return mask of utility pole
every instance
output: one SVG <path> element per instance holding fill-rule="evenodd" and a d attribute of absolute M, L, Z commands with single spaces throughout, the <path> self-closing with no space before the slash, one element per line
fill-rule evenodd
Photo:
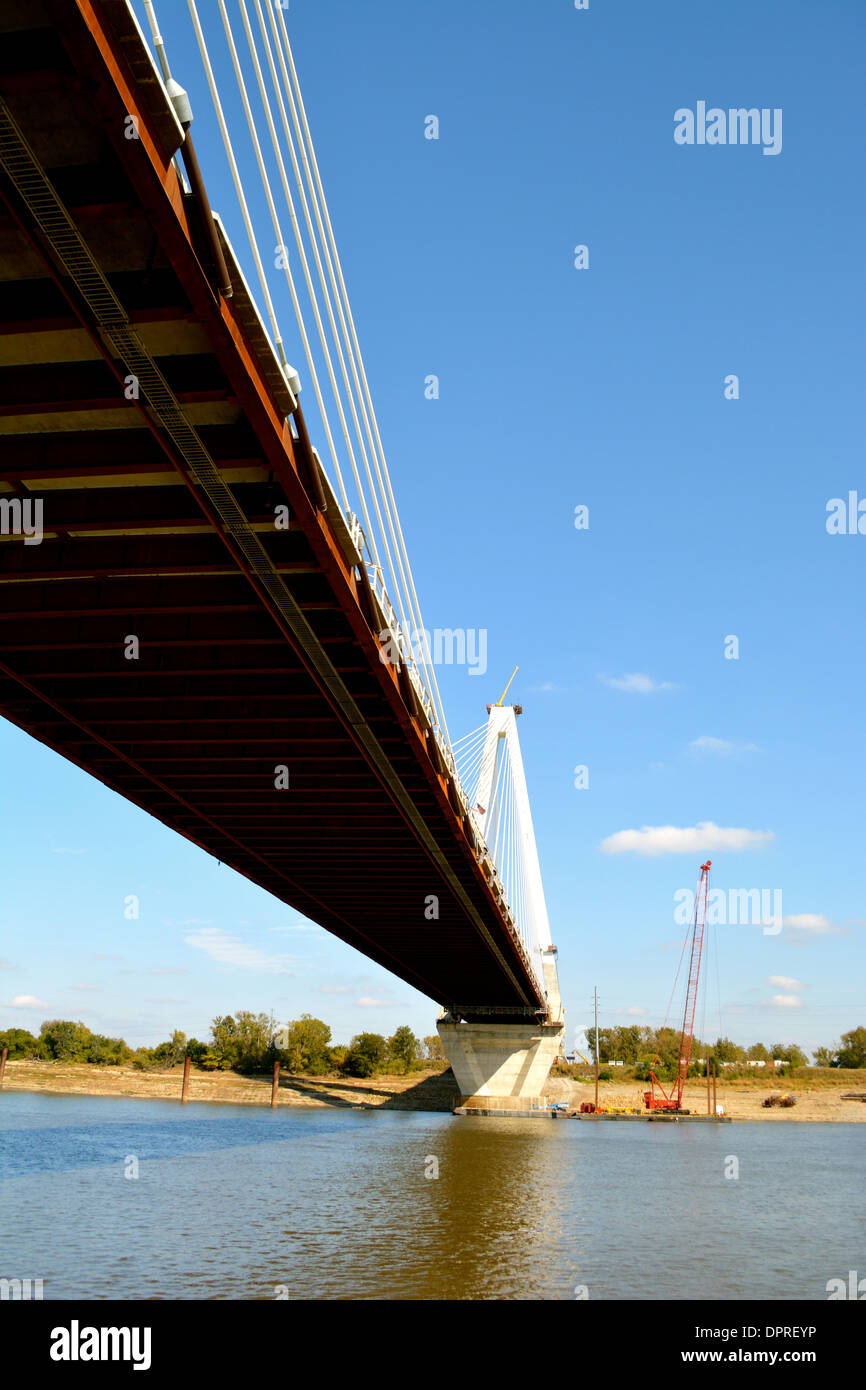
<path fill-rule="evenodd" d="M 598 1108 L 599 1063 L 599 1043 L 598 1020 L 598 1006 L 597 987 L 594 988 L 595 1039 L 595 1102 L 596 1112 Z"/>

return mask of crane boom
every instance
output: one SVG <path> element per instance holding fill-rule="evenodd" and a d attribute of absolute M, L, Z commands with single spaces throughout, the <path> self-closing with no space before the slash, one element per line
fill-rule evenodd
<path fill-rule="evenodd" d="M 675 1096 L 673 1086 L 669 1095 L 651 1069 L 651 1090 L 644 1093 L 644 1102 L 648 1109 L 681 1111 L 683 1094 L 688 1074 L 693 1042 L 694 1027 L 707 908 L 710 860 L 701 866 L 692 927 L 688 978 L 679 1049 Z M 655 1094 L 656 1085 L 661 1093 L 661 1097 Z"/>

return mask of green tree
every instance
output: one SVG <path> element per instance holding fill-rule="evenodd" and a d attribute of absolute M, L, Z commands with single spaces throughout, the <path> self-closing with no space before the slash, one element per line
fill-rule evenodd
<path fill-rule="evenodd" d="M 388 1057 L 403 1067 L 404 1072 L 408 1073 L 417 1056 L 419 1044 L 410 1027 L 404 1025 L 399 1027 L 388 1041 Z"/>
<path fill-rule="evenodd" d="M 746 1058 L 745 1050 L 727 1037 L 719 1037 L 710 1049 L 710 1054 L 718 1064 L 726 1062 L 744 1062 Z"/>
<path fill-rule="evenodd" d="M 205 1061 L 207 1067 L 225 1070 L 233 1068 L 239 1060 L 240 1053 L 237 1024 L 233 1016 L 216 1016 L 212 1021 L 211 1028 L 212 1039 Z"/>
<path fill-rule="evenodd" d="M 292 1021 L 287 1025 L 284 1052 L 289 1069 L 293 1072 L 301 1072 L 321 1074 L 329 1069 L 331 1062 L 330 1044 L 331 1038 L 331 1028 L 324 1022 L 307 1013 L 301 1015 L 300 1019 Z"/>
<path fill-rule="evenodd" d="M 445 1060 L 445 1055 L 442 1041 L 438 1034 L 423 1037 L 424 1053 L 427 1060 L 434 1061 Z"/>
<path fill-rule="evenodd" d="M 41 1054 L 40 1042 L 33 1034 L 26 1030 L 17 1028 L 10 1028 L 4 1032 L 0 1032 L 0 1050 L 5 1046 L 8 1050 L 9 1060 L 28 1059 L 37 1059 Z"/>
<path fill-rule="evenodd" d="M 241 1010 L 236 1015 L 238 1061 L 236 1063 L 238 1070 L 245 1072 L 256 1072 L 270 1069 L 277 1055 L 275 1040 L 276 1029 L 274 1020 L 271 1015 Z"/>
<path fill-rule="evenodd" d="M 807 1066 L 807 1058 L 805 1053 L 795 1044 L 774 1043 L 771 1048 L 772 1058 L 786 1063 L 793 1067 Z"/>
<path fill-rule="evenodd" d="M 129 1061 L 132 1056 L 131 1050 L 122 1038 L 113 1038 L 91 1033 L 86 1060 L 91 1064 L 102 1065 L 121 1065 Z"/>
<path fill-rule="evenodd" d="M 837 1066 L 838 1046 L 834 1044 L 831 1048 L 821 1046 L 814 1050 L 813 1055 L 816 1067 L 833 1067 Z"/>
<path fill-rule="evenodd" d="M 200 1065 L 206 1057 L 208 1050 L 208 1045 L 192 1037 L 187 1041 L 187 1051 L 194 1065 Z"/>
<path fill-rule="evenodd" d="M 345 1074 L 360 1077 L 369 1077 L 382 1065 L 387 1055 L 388 1046 L 386 1040 L 380 1035 L 372 1033 L 363 1033 L 353 1038 L 341 1068 Z"/>
<path fill-rule="evenodd" d="M 169 1069 L 183 1061 L 187 1051 L 187 1041 L 185 1033 L 178 1030 L 174 1030 L 169 1040 L 158 1045 L 152 1051 L 153 1060 L 163 1069 Z"/>
<path fill-rule="evenodd" d="M 619 1034 L 617 1055 L 613 1060 L 620 1060 L 627 1064 L 632 1064 L 636 1062 L 640 1054 L 642 1039 L 642 1032 L 639 1026 L 627 1026 L 617 1030 Z"/>
<path fill-rule="evenodd" d="M 50 1020 L 42 1022 L 40 1036 L 41 1051 L 48 1060 L 61 1061 L 86 1061 L 92 1036 L 89 1029 L 80 1021 L 60 1020 Z"/>
<path fill-rule="evenodd" d="M 748 1050 L 748 1058 L 752 1060 L 760 1060 L 766 1062 L 771 1060 L 771 1055 L 768 1049 L 761 1043 L 755 1043 Z"/>
<path fill-rule="evenodd" d="M 866 1068 L 866 1027 L 860 1026 L 842 1035 L 836 1065 L 842 1068 Z"/>
<path fill-rule="evenodd" d="M 201 1063 L 206 1069 L 237 1070 L 245 1073 L 268 1071 L 279 1054 L 275 1039 L 276 1029 L 273 1017 L 267 1014 L 240 1010 L 235 1015 L 217 1016 L 212 1022 L 211 1029 L 212 1037 L 210 1045 Z"/>

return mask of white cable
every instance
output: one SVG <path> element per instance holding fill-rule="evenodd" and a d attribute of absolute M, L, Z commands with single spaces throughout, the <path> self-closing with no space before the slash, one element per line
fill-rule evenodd
<path fill-rule="evenodd" d="M 269 13 L 274 45 L 282 75 L 284 88 L 290 105 L 297 144 L 303 163 L 333 293 L 343 332 L 342 336 L 351 365 L 356 389 L 364 417 L 371 455 L 379 468 L 360 382 L 333 267 L 332 261 L 309 161 L 306 143 L 272 7 Z M 376 486 L 369 472 L 369 465 L 341 347 L 340 338 L 334 318 L 331 297 L 326 281 L 307 199 L 276 71 L 273 64 L 273 55 L 262 15 L 260 0 L 255 0 L 261 30 L 278 99 L 284 132 L 305 214 L 309 239 L 314 252 L 321 285 L 327 307 L 333 337 L 339 352 L 347 395 L 351 405 L 359 442 L 364 455 L 371 487 L 375 494 Z M 387 511 L 387 502 L 379 478 L 379 489 Z M 307 124 L 306 130 L 313 156 L 312 138 Z M 396 548 L 397 544 L 389 514 L 389 525 Z M 392 574 L 396 585 L 396 573 L 392 568 Z M 303 105 L 298 86 L 298 99 Z"/>
<path fill-rule="evenodd" d="M 278 244 L 282 248 L 284 243 L 257 132 L 248 97 L 229 19 L 222 0 L 218 0 L 220 12 L 238 87 L 247 120 L 248 129 L 255 153 L 260 176 Z M 339 464 L 338 456 L 325 407 L 305 324 L 293 277 L 285 257 L 281 257 L 313 384 L 341 495 L 346 499 L 346 490 Z M 261 262 L 256 246 L 255 254 L 261 273 Z M 281 342 L 280 347 L 281 360 L 285 361 Z M 239 198 L 243 199 L 243 193 L 239 189 Z M 193 0 L 188 1 L 194 7 Z"/>
<path fill-rule="evenodd" d="M 302 264 L 307 290 L 317 327 L 333 395 L 339 416 L 357 490 L 363 512 L 374 563 L 380 564 L 375 534 L 367 507 L 366 498 L 360 476 L 319 308 L 280 149 L 254 35 L 251 28 L 244 0 L 239 0 L 247 41 L 255 71 L 259 92 L 280 174 L 283 190 Z M 275 228 L 280 246 L 284 244 L 276 220 Z M 397 598 L 404 627 L 405 617 L 398 592 Z M 381 528 L 381 518 L 374 493 L 373 500 Z M 288 265 L 284 265 L 288 280 L 292 284 Z M 262 164 L 261 153 L 257 148 L 261 170 Z M 389 565 L 393 573 L 393 565 L 388 554 Z M 234 50 L 233 35 L 229 42 Z M 224 0 L 219 0 L 221 11 Z M 236 62 L 236 73 L 240 68 Z"/>
<path fill-rule="evenodd" d="M 207 47 L 194 0 L 188 0 L 188 4 L 224 145 L 231 169 L 236 192 L 259 278 L 274 336 L 275 343 L 281 363 L 286 364 L 281 335 L 263 268 L 238 169 Z"/>
<path fill-rule="evenodd" d="M 271 27 L 289 101 L 345 343 L 344 355 L 299 169 L 259 0 L 254 1 L 298 186 L 347 395 L 386 558 L 391 588 L 396 600 L 402 625 L 401 646 L 408 646 L 409 666 L 417 655 L 422 684 L 432 701 L 430 712 L 448 764 L 457 772 L 435 670 L 428 648 L 416 590 L 349 300 L 284 18 L 281 12 L 280 22 L 291 74 L 290 78 L 271 9 Z M 349 432 L 288 181 L 247 10 L 242 0 L 240 7 L 295 236 L 343 430 L 368 533 L 374 566 L 383 574 L 374 531 Z M 286 366 L 283 342 L 243 188 L 228 127 L 195 2 L 187 1 L 241 212 L 260 283 L 280 362 Z M 284 243 L 262 152 L 224 0 L 218 2 L 271 219 L 281 248 Z M 293 277 L 284 259 L 286 277 L 337 479 L 346 511 L 351 510 Z M 346 365 L 348 357 L 365 425 L 376 477 L 374 481 Z M 393 542 L 396 567 L 387 535 Z"/>
<path fill-rule="evenodd" d="M 380 535 L 388 563 L 391 589 L 397 599 L 402 625 L 410 644 L 410 664 L 420 664 L 427 689 L 438 694 L 429 654 L 422 638 L 420 648 L 411 642 L 413 625 L 417 636 L 424 631 L 420 610 L 413 606 L 397 533 L 382 483 L 382 479 L 351 344 L 349 338 L 309 164 L 296 106 L 272 9 L 269 20 L 291 110 L 297 143 L 303 161 L 335 300 L 343 329 L 343 337 L 365 422 L 370 449 L 379 482 L 374 481 L 349 379 L 340 337 L 334 317 L 331 298 L 325 278 L 315 232 L 276 71 L 259 0 L 255 0 L 258 17 L 286 139 L 303 208 L 310 242 L 314 255 L 333 337 L 338 354 L 345 387 L 380 529 Z M 433 699 L 434 720 L 443 726 L 441 703 Z M 390 532 L 400 574 L 395 567 L 387 537 Z M 275 151 L 284 176 L 284 163 L 272 131 Z M 308 279 L 308 290 L 311 298 L 315 303 L 315 294 Z M 379 504 L 380 497 L 385 511 L 387 531 Z M 327 354 L 327 345 L 320 327 L 323 348 Z M 303 245 L 296 230 L 299 248 Z"/>
<path fill-rule="evenodd" d="M 261 0 L 254 0 L 257 16 L 268 63 L 272 86 L 279 108 L 284 134 L 292 163 L 295 179 L 301 199 L 309 239 L 321 284 L 332 335 L 337 352 L 355 428 L 369 482 L 375 499 L 375 491 L 340 340 L 335 321 L 304 187 L 286 112 L 272 50 L 261 8 Z M 296 240 L 304 269 L 308 293 L 315 312 L 323 349 L 328 354 L 325 335 L 298 221 L 296 216 L 285 167 L 259 63 L 257 46 L 251 31 L 244 0 L 239 0 L 251 54 L 256 70 L 262 102 L 267 118 L 272 144 L 279 168 L 285 199 L 289 208 Z M 336 397 L 337 387 L 332 372 L 332 388 Z"/>
<path fill-rule="evenodd" d="M 371 395 L 332 226 L 293 57 L 284 14 L 280 8 L 279 20 L 307 143 L 336 268 L 369 410 L 378 446 L 384 480 L 394 517 L 399 544 L 398 553 L 402 570 L 405 560 L 405 570 L 413 611 L 419 630 L 424 631 L 417 594 L 397 508 Z M 450 741 L 441 698 L 432 661 L 429 672 L 426 672 L 426 662 L 422 662 L 434 693 L 443 736 L 450 750 Z"/>

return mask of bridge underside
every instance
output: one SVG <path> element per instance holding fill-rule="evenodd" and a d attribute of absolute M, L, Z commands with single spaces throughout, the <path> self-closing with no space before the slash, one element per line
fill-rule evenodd
<path fill-rule="evenodd" d="M 234 298 L 216 296 L 197 205 L 183 191 L 173 163 L 178 131 L 121 2 L 0 0 L 0 89 L 4 160 L 0 167 L 0 500 L 43 503 L 44 539 L 28 545 L 20 535 L 0 536 L 0 713 L 49 747 L 455 1013 L 477 1021 L 519 1023 L 547 1010 L 524 949 L 494 893 L 490 871 L 404 676 L 379 661 L 378 626 L 348 533 L 334 506 L 317 511 L 307 463 L 289 420 L 294 405 L 227 247 Z M 125 139 L 128 112 L 137 116 L 140 139 Z M 142 382 L 139 400 L 124 392 L 131 372 Z M 290 529 L 275 528 L 276 508 L 289 508 Z M 75 273 L 84 256 L 97 271 Z"/>

